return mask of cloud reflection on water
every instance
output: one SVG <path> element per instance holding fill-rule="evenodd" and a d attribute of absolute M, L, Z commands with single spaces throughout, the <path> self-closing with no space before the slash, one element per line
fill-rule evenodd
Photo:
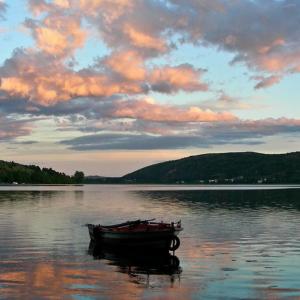
<path fill-rule="evenodd" d="M 129 191 L 127 187 L 94 187 L 85 187 L 81 192 L 76 191 L 0 192 L 0 299 L 26 299 L 35 298 L 52 299 L 84 297 L 88 299 L 178 299 L 199 299 L 212 298 L 217 299 L 286 299 L 300 296 L 296 279 L 300 277 L 298 257 L 300 249 L 299 222 L 299 190 L 243 191 Z M 87 230 L 82 226 L 86 221 L 108 223 L 137 217 L 148 218 L 153 216 L 167 220 L 181 218 L 185 229 L 180 235 L 182 243 L 176 254 L 180 260 L 181 274 L 150 274 L 149 279 L 144 271 L 145 264 L 140 268 L 133 268 L 134 272 L 128 272 L 128 265 L 119 257 L 112 259 L 104 256 L 100 261 L 87 254 L 89 240 Z"/>

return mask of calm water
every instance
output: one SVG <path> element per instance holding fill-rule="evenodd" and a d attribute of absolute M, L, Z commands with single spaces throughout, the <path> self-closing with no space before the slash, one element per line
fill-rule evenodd
<path fill-rule="evenodd" d="M 300 189 L 275 187 L 271 189 L 262 187 L 239 187 L 235 190 L 225 187 L 212 188 L 159 186 L 127 186 L 31 187 L 0 187 L 0 299 L 263 299 L 300 299 Z M 154 256 L 149 258 L 141 253 L 132 255 L 119 253 L 99 253 L 89 247 L 89 238 L 85 223 L 112 223 L 137 218 L 153 218 L 166 221 L 181 220 L 185 230 L 180 234 L 182 245 L 176 252 L 176 258 Z"/>

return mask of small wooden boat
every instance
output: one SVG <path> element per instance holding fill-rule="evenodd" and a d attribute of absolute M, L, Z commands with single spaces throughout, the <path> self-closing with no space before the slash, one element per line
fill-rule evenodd
<path fill-rule="evenodd" d="M 107 226 L 99 225 L 87 224 L 91 240 L 97 243 L 102 243 L 113 246 L 136 247 L 141 247 L 147 249 L 167 249 L 171 251 L 177 250 L 180 245 L 180 241 L 177 236 L 179 232 L 183 230 L 180 221 L 176 223 L 153 222 L 153 220 L 136 220 L 134 221 L 128 221 L 124 223 Z"/>

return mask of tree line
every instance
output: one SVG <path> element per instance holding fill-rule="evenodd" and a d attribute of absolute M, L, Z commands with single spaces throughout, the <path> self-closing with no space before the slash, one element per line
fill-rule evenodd
<path fill-rule="evenodd" d="M 73 176 L 66 175 L 65 173 L 55 171 L 51 168 L 41 168 L 35 165 L 23 165 L 13 162 L 0 161 L 0 183 L 5 184 L 60 184 L 78 184 L 83 182 L 84 177 L 84 173 L 80 171 L 76 171 Z"/>

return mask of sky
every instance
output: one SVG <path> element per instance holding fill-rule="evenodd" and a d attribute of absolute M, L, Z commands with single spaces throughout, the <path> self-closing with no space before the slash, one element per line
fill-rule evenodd
<path fill-rule="evenodd" d="M 254 151 L 266 153 L 282 153 L 300 150 L 300 105 L 299 101 L 300 67 L 300 1 L 296 0 L 54 0 L 0 0 L 0 159 L 49 167 L 70 174 L 80 169 L 87 175 L 119 176 L 153 163 L 206 153 L 237 151 Z"/>

